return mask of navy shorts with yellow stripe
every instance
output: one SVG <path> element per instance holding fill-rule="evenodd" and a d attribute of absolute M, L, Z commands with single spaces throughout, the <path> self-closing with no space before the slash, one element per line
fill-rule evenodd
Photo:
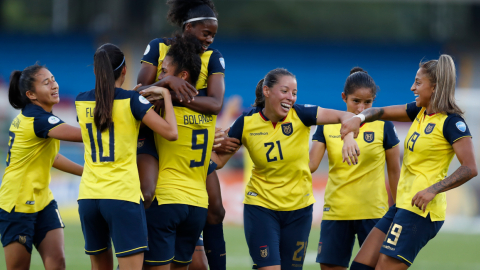
<path fill-rule="evenodd" d="M 34 244 L 37 249 L 49 231 L 56 229 L 65 227 L 58 211 L 58 207 L 56 201 L 52 200 L 44 209 L 36 213 L 25 213 L 15 212 L 15 208 L 9 213 L 2 209 L 0 209 L 0 228 L 1 242 L 4 247 L 13 242 L 18 242 L 25 246 L 28 252 L 31 253 Z"/>
<path fill-rule="evenodd" d="M 361 246 L 372 229 L 379 220 L 380 219 L 366 219 L 362 220 L 322 220 L 321 227 L 320 238 L 316 263 L 328 264 L 348 267 L 351 257 L 356 235 Z"/>
<path fill-rule="evenodd" d="M 144 259 L 144 263 L 148 265 L 163 265 L 171 263 L 186 265 L 190 264 L 192 260 L 192 256 L 206 222 L 207 214 L 207 209 L 205 208 L 181 204 L 170 204 L 158 205 L 158 201 L 155 199 L 146 211 L 147 223 L 149 239 L 149 251 L 145 252 Z"/>
<path fill-rule="evenodd" d="M 254 263 L 253 269 L 256 269 L 269 266 L 280 265 L 282 270 L 298 269 L 302 269 L 305 257 L 310 232 L 312 224 L 312 219 L 313 205 L 300 209 L 292 211 L 275 211 L 260 206 L 244 204 L 244 225 L 245 235 L 250 255 Z"/>
<path fill-rule="evenodd" d="M 89 255 L 96 255 L 106 251 L 111 248 L 111 239 L 115 248 L 115 253 L 117 257 L 123 257 L 148 250 L 147 233 L 146 221 L 143 200 L 139 204 L 127 201 L 107 199 L 78 199 L 80 220 L 85 241 L 85 253 Z"/>
<path fill-rule="evenodd" d="M 393 258 L 397 259 L 410 266 L 420 251 L 428 242 L 430 240 L 434 238 L 443 225 L 444 221 L 431 221 L 429 213 L 425 218 L 410 211 L 396 207 L 394 204 L 377 224 L 376 227 L 386 234 L 386 237 L 379 252 Z"/>
<path fill-rule="evenodd" d="M 154 137 L 154 133 L 149 127 L 145 126 L 141 128 L 140 128 L 138 137 L 137 148 L 137 155 L 142 154 L 146 154 L 150 155 L 154 157 L 158 160 L 159 158 L 156 148 L 155 140 Z"/>

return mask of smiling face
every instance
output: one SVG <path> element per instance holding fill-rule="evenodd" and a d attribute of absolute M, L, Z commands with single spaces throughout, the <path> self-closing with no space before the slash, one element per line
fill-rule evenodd
<path fill-rule="evenodd" d="M 176 75 L 177 71 L 176 72 L 177 67 L 173 62 L 173 57 L 169 56 L 166 56 L 163 61 L 162 64 L 161 69 L 161 73 L 159 74 L 158 79 L 161 80 L 166 77 L 169 76 L 175 76 L 181 78 L 181 79 L 189 81 L 189 75 L 187 71 L 182 71 L 177 74 Z"/>
<path fill-rule="evenodd" d="M 359 114 L 363 111 L 367 109 L 372 107 L 373 102 L 375 98 L 376 97 L 372 95 L 372 90 L 368 88 L 363 87 L 357 89 L 347 96 L 343 92 L 342 94 L 342 98 L 346 104 L 347 106 L 347 111 L 355 114 Z"/>
<path fill-rule="evenodd" d="M 218 25 L 217 21 L 213 20 L 205 20 L 202 22 L 200 22 L 194 25 L 193 27 L 191 23 L 187 23 L 185 27 L 184 33 L 187 33 L 193 35 L 199 40 L 202 45 L 202 51 L 206 51 L 208 48 L 213 42 L 218 29 Z"/>
<path fill-rule="evenodd" d="M 33 102 L 37 102 L 41 105 L 47 107 L 51 107 L 55 104 L 59 103 L 60 100 L 59 95 L 59 86 L 51 72 L 45 68 L 41 68 L 35 76 L 35 81 L 33 84 L 34 91 L 27 91 L 26 94 L 29 99 Z"/>
<path fill-rule="evenodd" d="M 430 104 L 431 97 L 435 90 L 435 84 L 432 84 L 422 68 L 419 68 L 416 74 L 415 81 L 412 86 L 411 89 L 415 95 L 416 97 L 415 99 L 417 108 L 418 107 L 423 107 L 427 108 Z"/>
<path fill-rule="evenodd" d="M 296 101 L 297 97 L 297 82 L 295 78 L 288 75 L 283 75 L 279 80 L 273 87 L 263 86 L 263 93 L 265 97 L 265 109 L 270 116 L 269 119 L 275 122 L 286 117 L 289 111 L 292 107 Z"/>

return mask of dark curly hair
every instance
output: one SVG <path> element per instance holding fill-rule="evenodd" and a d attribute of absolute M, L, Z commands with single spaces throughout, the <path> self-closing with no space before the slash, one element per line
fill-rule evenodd
<path fill-rule="evenodd" d="M 214 5 L 211 0 L 167 0 L 167 4 L 170 8 L 167 15 L 167 20 L 173 24 L 184 28 L 184 22 L 189 19 L 193 18 L 204 17 L 217 17 L 217 13 Z M 197 23 L 205 21 L 203 20 L 199 21 L 191 22 L 192 26 L 195 26 Z"/>
<path fill-rule="evenodd" d="M 199 77 L 202 63 L 199 54 L 201 52 L 202 48 L 200 43 L 196 37 L 192 35 L 183 35 L 177 34 L 171 41 L 171 46 L 168 51 L 166 55 L 172 57 L 172 62 L 176 67 L 175 74 L 173 75 L 177 75 L 183 71 L 187 71 L 190 76 L 190 83 L 195 86 Z"/>
<path fill-rule="evenodd" d="M 367 88 L 371 90 L 372 97 L 375 98 L 379 88 L 375 83 L 372 77 L 365 70 L 360 67 L 355 67 L 351 69 L 350 74 L 347 78 L 344 87 L 344 92 L 345 96 L 347 96 L 354 93 L 357 89 L 362 88 Z"/>

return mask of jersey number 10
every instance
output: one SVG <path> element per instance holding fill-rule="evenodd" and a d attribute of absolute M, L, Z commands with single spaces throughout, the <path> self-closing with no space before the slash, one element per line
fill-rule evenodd
<path fill-rule="evenodd" d="M 15 138 L 15 133 L 14 133 L 10 131 L 9 133 L 10 139 L 9 145 L 8 146 L 8 150 L 6 162 L 6 163 L 7 168 L 10 164 L 11 156 L 11 151 Z"/>
<path fill-rule="evenodd" d="M 109 130 L 109 144 L 108 142 L 110 156 L 105 157 L 104 155 L 102 137 L 102 133 L 97 128 L 97 142 L 99 150 L 99 156 L 100 162 L 114 162 L 115 160 L 115 148 L 114 143 L 115 145 L 114 128 L 114 123 L 112 122 L 110 127 Z M 97 162 L 97 152 L 95 144 L 95 139 L 93 133 L 93 125 L 92 123 L 88 123 L 87 122 L 86 127 L 88 131 L 91 147 L 91 157 L 93 162 Z"/>

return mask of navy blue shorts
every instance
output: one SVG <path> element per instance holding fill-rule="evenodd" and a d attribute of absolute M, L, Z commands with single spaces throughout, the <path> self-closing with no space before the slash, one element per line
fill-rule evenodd
<path fill-rule="evenodd" d="M 348 267 L 351 257 L 356 235 L 361 246 L 372 229 L 379 220 L 380 219 L 366 219 L 364 220 L 322 220 L 321 226 L 320 239 L 318 249 L 318 254 L 316 260 L 317 263 L 337 265 L 339 266 Z"/>
<path fill-rule="evenodd" d="M 111 238 L 115 248 L 115 253 L 117 257 L 123 257 L 148 250 L 148 245 L 146 221 L 144 208 L 142 200 L 139 204 L 127 201 L 107 199 L 78 199 L 80 219 L 85 242 L 85 253 L 89 255 L 96 255 L 106 251 L 111 248 Z"/>
<path fill-rule="evenodd" d="M 15 208 L 9 213 L 2 209 L 0 209 L 0 232 L 2 245 L 4 247 L 11 243 L 16 241 L 24 245 L 29 253 L 31 253 L 33 244 L 37 248 L 43 240 L 48 232 L 52 230 L 65 227 L 59 213 L 57 204 L 55 200 L 52 200 L 44 209 L 36 213 L 25 213 L 15 212 Z"/>
<path fill-rule="evenodd" d="M 382 245 L 380 252 L 381 253 L 401 261 L 409 266 L 411 265 L 421 249 L 433 238 L 434 238 L 443 225 L 444 221 L 431 221 L 430 214 L 425 218 L 410 211 L 396 207 L 396 205 L 393 205 L 381 220 L 377 223 L 376 227 L 386 234 L 386 238 Z"/>
<path fill-rule="evenodd" d="M 205 208 L 181 204 L 170 204 L 158 205 L 158 201 L 155 199 L 146 211 L 147 223 L 149 239 L 149 251 L 145 252 L 144 263 L 148 265 L 164 265 L 172 262 L 178 264 L 187 265 L 191 263 L 193 253 L 206 222 L 207 214 L 207 209 Z"/>
<path fill-rule="evenodd" d="M 159 158 L 156 148 L 155 140 L 154 137 L 154 133 L 151 129 L 146 126 L 143 126 L 145 127 L 140 128 L 137 145 L 137 155 L 142 154 L 148 154 L 154 157 L 158 160 Z"/>
<path fill-rule="evenodd" d="M 249 247 L 249 252 L 254 264 L 254 269 L 268 266 L 281 265 L 281 270 L 296 269 L 302 269 L 307 247 L 309 234 L 312 226 L 312 217 L 313 205 L 298 210 L 290 211 L 276 211 L 254 205 L 244 204 L 244 226 L 246 241 Z"/>

